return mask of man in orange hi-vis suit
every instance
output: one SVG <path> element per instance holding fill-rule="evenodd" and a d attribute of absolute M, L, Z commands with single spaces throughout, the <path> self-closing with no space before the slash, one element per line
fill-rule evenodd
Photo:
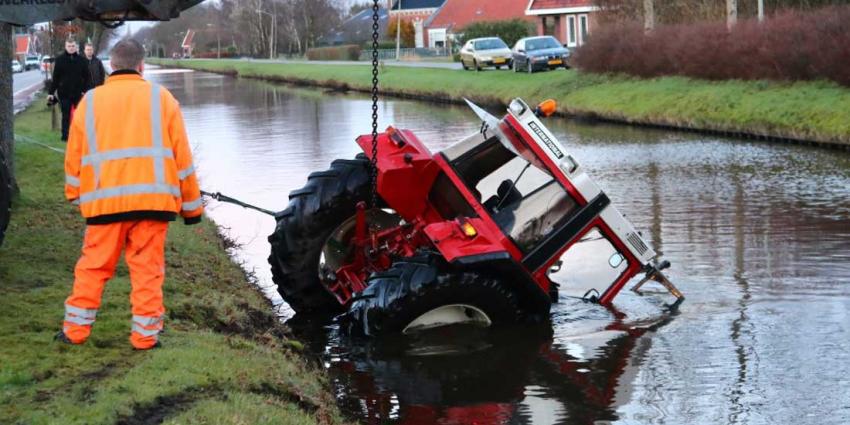
<path fill-rule="evenodd" d="M 76 266 L 72 294 L 66 299 L 63 329 L 56 338 L 64 343 L 83 344 L 89 336 L 98 311 L 104 286 L 113 275 L 122 250 L 130 270 L 132 315 L 130 341 L 134 348 L 143 350 L 159 346 L 158 335 L 162 329 L 164 312 L 162 288 L 165 270 L 164 249 L 168 224 L 180 213 L 186 224 L 200 223 L 203 207 L 179 104 L 166 89 L 142 79 L 144 48 L 135 40 L 125 40 L 118 43 L 111 51 L 112 73 L 105 84 L 87 92 L 78 107 L 71 126 L 65 162 L 66 178 L 65 193 L 69 201 L 77 203 L 87 224 L 81 256 Z"/>

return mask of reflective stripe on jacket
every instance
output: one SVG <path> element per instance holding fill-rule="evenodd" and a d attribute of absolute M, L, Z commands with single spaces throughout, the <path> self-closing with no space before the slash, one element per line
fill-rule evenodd
<path fill-rule="evenodd" d="M 166 89 L 146 81 L 139 74 L 119 71 L 118 75 L 110 76 L 105 85 L 89 91 L 78 106 L 71 126 L 65 160 L 66 178 L 65 192 L 68 200 L 78 203 L 83 217 L 88 218 L 125 215 L 129 213 L 179 213 L 185 218 L 199 217 L 203 211 L 200 192 L 192 160 L 192 156 L 178 102 Z"/>

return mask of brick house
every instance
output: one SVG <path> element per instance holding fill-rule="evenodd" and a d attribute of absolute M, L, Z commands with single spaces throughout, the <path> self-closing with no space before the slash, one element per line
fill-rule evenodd
<path fill-rule="evenodd" d="M 442 7 L 432 15 L 430 19 L 425 23 L 429 42 L 428 47 L 434 48 L 447 47 L 454 38 L 454 35 L 473 22 L 506 20 L 513 19 L 520 19 L 532 21 L 536 18 L 526 15 L 526 2 L 515 0 L 446 0 Z"/>
<path fill-rule="evenodd" d="M 390 21 L 400 16 L 405 21 L 409 21 L 413 24 L 415 31 L 415 47 L 420 48 L 427 46 L 429 43 L 424 28 L 425 21 L 431 17 L 443 4 L 446 0 L 387 0 L 387 4 L 389 8 Z"/>
<path fill-rule="evenodd" d="M 569 47 L 576 47 L 582 45 L 591 31 L 596 25 L 597 21 L 596 16 L 599 10 L 592 0 L 529 0 L 525 14 L 534 18 L 537 26 L 537 35 L 552 35 Z"/>

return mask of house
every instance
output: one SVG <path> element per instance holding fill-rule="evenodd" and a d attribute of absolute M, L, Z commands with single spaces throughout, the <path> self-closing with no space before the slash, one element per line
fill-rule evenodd
<path fill-rule="evenodd" d="M 182 42 L 181 41 L 181 46 L 184 58 L 191 58 L 193 53 L 194 45 L 194 41 L 195 31 L 189 29 L 186 33 Z"/>
<path fill-rule="evenodd" d="M 14 57 L 23 65 L 25 62 L 25 58 L 28 54 L 32 54 L 31 49 L 31 37 L 27 34 L 19 34 L 15 36 L 15 46 Z"/>
<path fill-rule="evenodd" d="M 518 19 L 533 21 L 534 18 L 525 14 L 527 5 L 526 1 L 510 0 L 446 0 L 442 7 L 437 10 L 425 24 L 429 44 L 428 47 L 435 48 L 446 47 L 458 32 L 473 22 Z"/>
<path fill-rule="evenodd" d="M 372 38 L 373 11 L 371 8 L 367 8 L 347 19 L 338 26 L 321 37 L 317 41 L 319 45 L 341 45 L 354 44 L 358 45 L 371 44 Z M 388 12 L 386 8 L 380 6 L 379 11 L 379 28 L 387 28 L 388 22 Z M 382 31 L 379 35 L 379 41 L 387 41 L 386 31 Z"/>
<path fill-rule="evenodd" d="M 537 35 L 552 35 L 569 47 L 576 47 L 582 45 L 597 22 L 596 16 L 600 9 L 594 5 L 592 0 L 529 0 L 525 14 L 534 18 L 537 26 Z"/>
<path fill-rule="evenodd" d="M 389 14 L 391 20 L 398 17 L 406 21 L 412 22 L 415 30 L 415 47 L 420 48 L 427 46 L 429 43 L 424 30 L 424 22 L 429 18 L 443 5 L 446 0 L 387 0 L 390 11 Z"/>

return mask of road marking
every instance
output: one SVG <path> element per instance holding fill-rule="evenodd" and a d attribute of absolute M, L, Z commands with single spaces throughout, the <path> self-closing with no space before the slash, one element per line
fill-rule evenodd
<path fill-rule="evenodd" d="M 34 88 L 35 87 L 43 84 L 43 80 L 33 84 L 25 88 L 13 93 L 13 98 L 24 92 L 28 91 Z"/>

